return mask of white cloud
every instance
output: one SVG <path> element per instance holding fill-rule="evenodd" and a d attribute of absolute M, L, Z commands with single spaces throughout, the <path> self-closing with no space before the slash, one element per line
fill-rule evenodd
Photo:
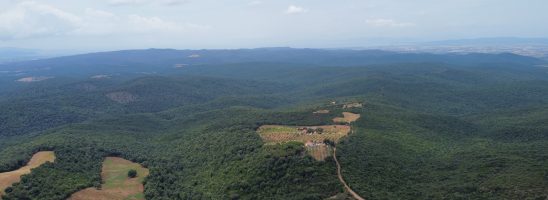
<path fill-rule="evenodd" d="M 254 6 L 259 5 L 263 3 L 262 1 L 256 0 L 257 1 L 252 1 L 247 4 L 250 6 Z"/>
<path fill-rule="evenodd" d="M 108 4 L 110 5 L 117 6 L 130 6 L 148 4 L 153 3 L 170 6 L 176 5 L 183 4 L 188 2 L 188 0 L 108 0 Z"/>
<path fill-rule="evenodd" d="M 163 3 L 162 4 L 170 6 L 174 5 L 178 5 L 183 4 L 188 2 L 188 0 L 163 0 L 159 2 Z"/>
<path fill-rule="evenodd" d="M 192 31 L 209 29 L 211 27 L 187 23 L 180 23 L 163 19 L 159 17 L 151 16 L 143 16 L 134 14 L 130 15 L 120 15 L 107 11 L 88 8 L 83 12 L 78 15 L 70 12 L 65 11 L 50 5 L 38 3 L 33 1 L 18 3 L 0 14 L 0 40 L 8 40 L 41 37 L 60 36 L 67 35 L 76 36 L 130 34 L 178 34 Z"/>
<path fill-rule="evenodd" d="M 134 15 L 130 15 L 127 17 L 127 21 L 129 24 L 129 28 L 134 31 L 137 32 L 151 32 L 155 31 L 176 32 L 180 32 L 184 31 L 184 27 L 176 23 L 164 20 L 158 17 L 145 17 L 138 15 L 132 14 Z"/>
<path fill-rule="evenodd" d="M 108 3 L 108 4 L 116 6 L 131 5 L 133 5 L 142 4 L 146 2 L 146 0 L 109 0 Z"/>
<path fill-rule="evenodd" d="M 0 13 L 0 39 L 12 39 L 63 34 L 65 32 L 72 30 L 80 25 L 82 21 L 81 18 L 71 13 L 64 11 L 52 6 L 31 1 L 26 2 L 22 2 L 16 5 L 12 8 L 4 12 Z"/>
<path fill-rule="evenodd" d="M 183 24 L 170 21 L 155 16 L 151 17 L 143 16 L 135 14 L 127 15 L 118 15 L 106 11 L 91 9 L 86 9 L 86 16 L 83 25 L 71 34 L 84 35 L 101 35 L 124 34 L 146 34 L 150 33 L 169 34 L 175 34 L 198 30 L 205 30 L 211 27 L 187 23 Z"/>
<path fill-rule="evenodd" d="M 293 5 L 290 5 L 285 12 L 287 14 L 300 14 L 308 12 L 308 10 L 302 7 L 297 6 Z"/>
<path fill-rule="evenodd" d="M 368 19 L 366 20 L 366 24 L 377 27 L 406 27 L 415 26 L 415 24 L 414 23 L 404 22 L 400 22 L 390 19 L 384 19 L 380 18 L 378 19 Z"/>

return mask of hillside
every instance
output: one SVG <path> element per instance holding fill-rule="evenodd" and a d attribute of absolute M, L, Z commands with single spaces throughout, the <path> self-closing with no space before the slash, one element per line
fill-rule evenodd
<path fill-rule="evenodd" d="M 276 48 L 241 50 L 139 50 L 90 54 L 4 65 L 0 68 L 28 70 L 29 74 L 56 77 L 38 82 L 19 83 L 4 75 L 2 79 L 11 84 L 0 92 L 0 172 L 15 170 L 24 165 L 36 151 L 55 151 L 56 162 L 42 165 L 9 189 L 3 199 L 65 199 L 81 189 L 101 186 L 101 166 L 105 157 L 120 157 L 140 164 L 151 171 L 144 183 L 145 199 L 324 199 L 345 193 L 338 179 L 335 161 L 329 157 L 320 162 L 308 154 L 302 142 L 290 142 L 274 145 L 265 143 L 257 131 L 262 125 L 304 126 L 322 126 L 334 124 L 333 119 L 345 112 L 360 114 L 358 120 L 350 124 L 352 132 L 338 141 L 337 156 L 345 180 L 352 189 L 366 199 L 547 199 L 548 181 L 548 127 L 545 122 L 548 111 L 548 68 L 538 67 L 540 60 L 508 54 L 439 54 L 403 54 L 378 51 L 325 50 Z M 343 108 L 346 103 L 363 102 L 363 107 Z M 97 74 L 110 74 L 110 78 L 89 78 Z M 39 70 L 39 66 L 49 66 L 50 70 Z M 177 63 L 186 65 L 180 68 L 173 68 Z M 138 72 L 158 72 L 153 75 Z M 329 110 L 318 114 L 317 110 Z"/>
<path fill-rule="evenodd" d="M 177 69 L 183 69 L 189 66 L 252 63 L 281 63 L 322 66 L 357 66 L 371 64 L 404 63 L 443 63 L 465 65 L 474 65 L 486 63 L 507 63 L 536 64 L 545 62 L 539 59 L 511 54 L 481 54 L 477 53 L 463 54 L 400 53 L 375 50 L 333 50 L 311 49 L 275 48 L 264 48 L 258 49 L 212 50 L 185 50 L 163 49 L 130 50 L 94 53 L 46 59 L 0 64 L 0 70 L 5 72 L 3 76 L 51 76 L 55 77 L 64 76 L 124 75 L 153 74 L 167 74 L 177 72 Z"/>

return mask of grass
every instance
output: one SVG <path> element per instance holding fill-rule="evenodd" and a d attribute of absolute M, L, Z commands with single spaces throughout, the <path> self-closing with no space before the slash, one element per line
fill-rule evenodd
<path fill-rule="evenodd" d="M 103 179 L 103 183 L 100 190 L 93 188 L 87 188 L 72 195 L 69 199 L 72 200 L 86 200 L 90 199 L 99 200 L 105 199 L 114 200 L 134 199 L 136 200 L 144 198 L 143 190 L 144 192 L 143 182 L 145 178 L 149 174 L 149 170 L 136 163 L 117 157 L 107 157 L 103 163 L 103 167 L 101 175 Z M 137 170 L 137 177 L 133 178 L 129 178 L 127 172 L 132 169 Z"/>
<path fill-rule="evenodd" d="M 27 165 L 17 170 L 8 172 L 0 173 L 0 195 L 3 195 L 6 188 L 11 186 L 11 185 L 20 181 L 21 177 L 22 176 L 30 173 L 32 169 L 36 168 L 47 162 L 54 162 L 55 160 L 55 155 L 53 151 L 44 151 L 34 154 L 33 156 Z"/>

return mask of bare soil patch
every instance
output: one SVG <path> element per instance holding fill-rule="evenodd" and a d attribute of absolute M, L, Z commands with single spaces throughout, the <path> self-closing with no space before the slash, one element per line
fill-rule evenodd
<path fill-rule="evenodd" d="M 320 110 L 313 112 L 313 114 L 327 114 L 331 111 L 327 110 Z"/>
<path fill-rule="evenodd" d="M 95 75 L 90 77 L 90 78 L 95 79 L 107 79 L 112 77 L 109 75 L 99 74 L 101 75 Z"/>
<path fill-rule="evenodd" d="M 174 68 L 182 68 L 187 66 L 187 64 L 174 64 Z"/>
<path fill-rule="evenodd" d="M 349 123 L 354 122 L 359 119 L 361 115 L 359 114 L 352 113 L 348 112 L 343 112 L 343 116 L 345 117 L 337 117 L 333 119 L 333 122 L 340 123 Z"/>
<path fill-rule="evenodd" d="M 128 199 L 135 200 L 139 200 L 144 199 L 144 189 L 143 182 L 145 177 L 149 175 L 149 170 L 136 163 L 117 157 L 107 157 L 103 163 L 102 173 L 101 174 L 104 184 L 101 185 L 101 189 L 93 188 L 88 188 L 73 194 L 68 200 L 124 200 Z M 130 178 L 126 175 L 131 168 L 137 171 L 137 177 L 133 178 Z"/>
<path fill-rule="evenodd" d="M 31 170 L 38 167 L 47 162 L 54 162 L 55 160 L 55 155 L 53 151 L 42 151 L 33 155 L 33 156 L 27 165 L 17 170 L 8 172 L 0 173 L 0 196 L 4 194 L 4 190 L 8 187 L 9 187 L 15 183 L 19 182 L 22 175 L 25 175 L 31 173 Z"/>
<path fill-rule="evenodd" d="M 343 107 L 343 109 L 356 108 L 362 108 L 363 106 L 363 104 L 361 103 L 347 103 L 349 104 L 344 104 Z"/>
<path fill-rule="evenodd" d="M 323 143 L 307 143 L 305 145 L 307 153 L 312 156 L 315 160 L 320 161 L 324 161 L 327 157 L 331 156 L 332 148 L 330 146 Z"/>
<path fill-rule="evenodd" d="M 33 82 L 37 82 L 42 81 L 53 78 L 54 77 L 26 77 L 24 78 L 19 79 L 16 81 L 20 82 L 24 82 L 28 83 Z"/>

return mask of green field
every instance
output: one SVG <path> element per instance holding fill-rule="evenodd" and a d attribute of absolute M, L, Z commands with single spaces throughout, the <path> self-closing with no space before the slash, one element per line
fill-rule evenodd
<path fill-rule="evenodd" d="M 149 174 L 149 170 L 136 163 L 117 157 L 107 157 L 103 163 L 102 171 L 101 174 L 103 183 L 101 184 L 100 189 L 96 188 L 88 188 L 72 194 L 69 200 L 86 200 L 90 199 L 99 200 L 121 200 L 130 199 L 134 200 L 145 199 L 143 191 L 144 190 L 143 183 L 145 179 Z M 136 170 L 138 175 L 134 178 L 129 178 L 127 173 L 131 170 Z"/>

